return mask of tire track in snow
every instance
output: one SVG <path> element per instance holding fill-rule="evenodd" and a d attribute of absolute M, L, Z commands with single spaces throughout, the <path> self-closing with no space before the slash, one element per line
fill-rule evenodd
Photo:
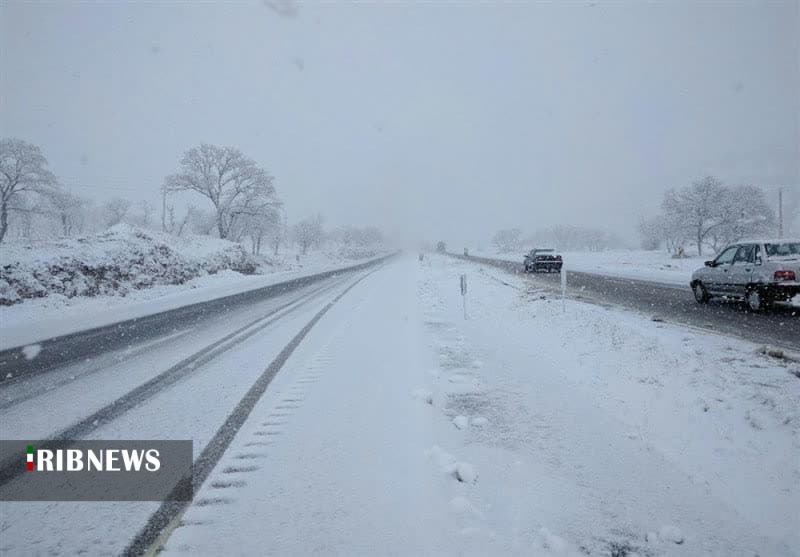
<path fill-rule="evenodd" d="M 292 339 L 281 351 L 258 378 L 237 405 L 194 462 L 192 478 L 186 478 L 174 487 L 173 493 L 181 493 L 191 486 L 196 494 L 213 471 L 258 402 L 272 381 L 291 355 L 321 318 L 341 299 L 363 280 L 384 266 L 380 265 L 357 279 L 318 312 Z M 164 501 L 126 548 L 122 555 L 133 556 L 155 553 L 166 540 L 173 529 L 179 526 L 180 519 L 192 502 L 172 501 Z M 242 466 L 224 468 L 223 473 L 232 474 L 244 471 L 251 472 L 260 468 L 252 462 L 266 458 L 266 453 L 240 453 L 235 458 L 242 462 Z M 208 500 L 204 499 L 193 503 L 202 506 L 231 503 L 231 499 L 221 497 Z M 285 410 L 270 416 L 290 417 Z"/>
<path fill-rule="evenodd" d="M 315 297 L 328 291 L 339 285 L 343 281 L 336 281 L 332 284 L 323 286 L 310 292 L 299 298 L 286 303 L 198 351 L 81 420 L 50 436 L 47 440 L 65 440 L 82 438 L 99 428 L 111 422 L 159 393 L 170 386 L 198 371 L 206 364 L 232 349 L 254 335 L 312 301 Z M 0 486 L 5 485 L 24 472 L 15 462 L 0 463 Z M 52 443 L 42 443 L 42 449 L 53 448 Z"/>

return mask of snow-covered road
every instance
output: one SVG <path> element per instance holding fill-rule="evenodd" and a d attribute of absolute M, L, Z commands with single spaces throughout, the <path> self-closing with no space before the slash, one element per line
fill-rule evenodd
<path fill-rule="evenodd" d="M 710 338 L 581 304 L 570 304 L 563 315 L 559 303 L 502 285 L 467 265 L 436 258 L 428 266 L 405 260 L 372 277 L 310 334 L 305 344 L 295 353 L 167 542 L 169 553 L 308 555 L 570 554 L 687 555 L 790 555 L 798 540 L 793 530 L 798 509 L 798 379 L 781 366 L 753 355 L 723 337 Z M 460 272 L 471 272 L 470 321 L 463 321 L 457 285 Z"/>
<path fill-rule="evenodd" d="M 498 277 L 474 264 L 442 257 L 404 258 L 389 263 L 356 284 L 318 320 L 279 371 L 189 505 L 160 538 L 166 553 L 212 555 L 656 555 L 793 556 L 800 544 L 800 365 L 753 353 L 754 344 L 656 322 L 639 315 L 572 301 L 563 304 L 521 278 Z M 352 278 L 316 295 L 314 300 L 123 415 L 91 431 L 90 438 L 192 438 L 199 453 L 235 403 L 286 343 L 324 306 L 353 282 Z M 158 505 L 142 503 L 2 503 L 2 551 L 8 553 L 118 553 Z M 42 431 L 48 424 L 6 419 L 15 408 L 3 408 L 3 436 L 19 438 Z M 74 403 L 79 390 L 60 385 L 25 404 L 46 396 L 50 405 Z M 463 319 L 458 280 L 461 273 L 468 274 L 468 320 Z M 123 389 L 101 373 L 94 376 L 99 391 Z M 139 366 L 127 362 L 126 374 L 143 373 Z M 51 428 L 64 426 L 50 413 Z"/>

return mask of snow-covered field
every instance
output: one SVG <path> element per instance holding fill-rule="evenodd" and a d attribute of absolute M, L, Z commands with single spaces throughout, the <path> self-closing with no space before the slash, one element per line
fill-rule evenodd
<path fill-rule="evenodd" d="M 754 353 L 757 347 L 742 341 L 655 322 L 638 315 L 567 300 L 564 305 L 544 292 L 527 290 L 525 280 L 503 277 L 505 284 L 469 263 L 433 256 L 421 263 L 407 257 L 370 276 L 330 311 L 294 353 L 256 408 L 166 544 L 168 553 L 304 555 L 314 553 L 342 555 L 656 555 L 792 556 L 800 545 L 800 365 Z M 468 274 L 467 320 L 463 319 L 459 274 Z"/>
<path fill-rule="evenodd" d="M 293 250 L 282 250 L 279 256 L 252 256 L 239 244 L 205 236 L 177 237 L 118 224 L 107 232 L 93 237 L 38 243 L 30 245 L 4 244 L 0 247 L 0 297 L 14 305 L 0 305 L 0 350 L 76 331 L 105 325 L 241 292 L 320 272 L 356 265 L 382 255 L 378 252 L 362 252 L 337 248 L 310 251 L 304 256 Z"/>
<path fill-rule="evenodd" d="M 611 276 L 686 286 L 688 286 L 693 271 L 703 266 L 704 261 L 713 258 L 713 254 L 674 259 L 664 250 L 647 251 L 649 250 L 615 249 L 616 250 L 566 252 L 562 252 L 565 266 L 568 270 L 601 274 Z M 494 252 L 475 252 L 474 255 L 512 261 L 522 263 L 524 249 L 518 253 L 498 254 Z"/>

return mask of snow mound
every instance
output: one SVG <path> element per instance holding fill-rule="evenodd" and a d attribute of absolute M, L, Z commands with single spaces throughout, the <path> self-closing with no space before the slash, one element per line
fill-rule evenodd
<path fill-rule="evenodd" d="M 4 245 L 0 247 L 0 305 L 11 305 L 29 299 L 58 295 L 70 298 L 81 296 L 114 295 L 125 296 L 128 292 L 163 285 L 183 284 L 194 278 L 225 271 L 252 274 L 256 269 L 255 261 L 240 244 L 204 236 L 177 237 L 120 224 L 101 234 L 54 241 Z"/>
<path fill-rule="evenodd" d="M 476 483 L 478 475 L 474 468 L 470 463 L 464 462 L 456 462 L 451 467 L 450 474 L 460 482 L 470 484 Z"/>
<path fill-rule="evenodd" d="M 470 422 L 473 427 L 484 427 L 489 424 L 488 423 L 488 419 L 482 416 L 476 416 L 471 419 Z"/>
<path fill-rule="evenodd" d="M 470 484 L 477 483 L 478 474 L 470 463 L 457 461 L 451 454 L 443 450 L 437 444 L 425 452 L 429 459 L 430 458 L 435 461 L 443 473 L 451 476 L 460 482 Z"/>
<path fill-rule="evenodd" d="M 462 430 L 467 428 L 469 424 L 468 418 L 464 416 L 460 415 L 455 417 L 452 421 L 455 427 Z"/>

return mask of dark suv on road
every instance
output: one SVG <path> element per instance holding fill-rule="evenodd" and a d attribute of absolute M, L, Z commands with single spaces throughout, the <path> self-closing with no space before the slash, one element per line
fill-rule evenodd
<path fill-rule="evenodd" d="M 525 255 L 523 263 L 525 272 L 560 272 L 563 264 L 562 256 L 555 253 L 555 249 L 532 249 L 529 253 Z"/>

